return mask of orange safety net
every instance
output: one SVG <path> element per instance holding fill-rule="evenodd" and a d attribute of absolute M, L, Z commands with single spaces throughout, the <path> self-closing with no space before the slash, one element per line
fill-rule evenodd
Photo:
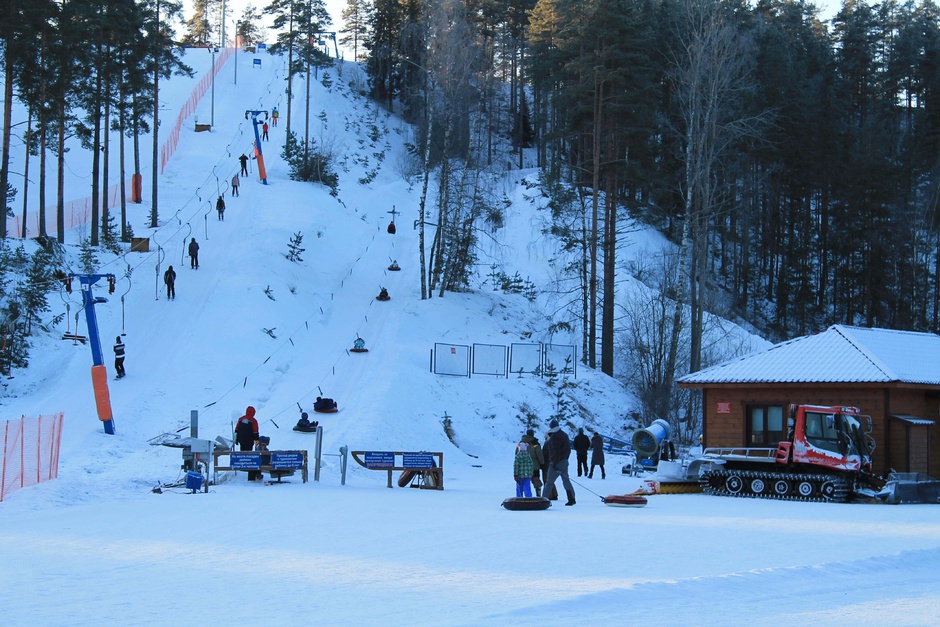
<path fill-rule="evenodd" d="M 0 462 L 0 502 L 7 494 L 24 487 L 28 487 L 57 477 L 60 443 L 63 419 L 62 412 L 52 415 L 33 418 L 22 417 L 16 420 L 0 421 L 0 435 L 3 444 Z"/>

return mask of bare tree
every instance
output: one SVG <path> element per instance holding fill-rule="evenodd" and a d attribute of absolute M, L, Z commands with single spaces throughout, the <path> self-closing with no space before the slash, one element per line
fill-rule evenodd
<path fill-rule="evenodd" d="M 730 153 L 729 148 L 745 137 L 758 137 L 765 116 L 749 117 L 742 113 L 743 96 L 748 89 L 751 65 L 748 42 L 741 37 L 730 17 L 729 8 L 718 0 L 688 0 L 685 22 L 674 57 L 671 81 L 679 103 L 679 131 L 683 138 L 684 188 L 684 216 L 681 241 L 681 254 L 677 272 L 681 280 L 688 270 L 689 280 L 688 302 L 691 310 L 690 371 L 698 371 L 701 366 L 704 294 L 707 285 L 709 228 L 720 197 L 716 186 L 722 161 Z M 679 335 L 685 292 L 679 288 L 676 295 L 668 359 L 668 377 L 674 377 L 680 340 Z"/>

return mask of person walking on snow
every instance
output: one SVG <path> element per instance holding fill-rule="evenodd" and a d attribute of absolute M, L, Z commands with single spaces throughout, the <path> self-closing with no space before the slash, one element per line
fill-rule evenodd
<path fill-rule="evenodd" d="M 532 459 L 528 451 L 528 445 L 524 442 L 519 442 L 516 447 L 516 451 L 513 468 L 513 473 L 516 484 L 516 497 L 522 497 L 531 498 Z"/>
<path fill-rule="evenodd" d="M 268 122 L 265 122 L 262 127 L 262 140 L 263 140 L 267 141 L 269 139 L 268 134 L 269 127 L 267 123 Z"/>
<path fill-rule="evenodd" d="M 188 248 L 188 252 L 191 259 L 191 269 L 198 269 L 199 265 L 198 260 L 198 256 L 199 246 L 196 242 L 194 237 L 189 244 Z"/>
<path fill-rule="evenodd" d="M 248 177 L 247 163 L 249 159 L 246 154 L 242 153 L 242 154 L 238 159 L 240 163 L 241 169 L 241 175 Z"/>
<path fill-rule="evenodd" d="M 166 286 L 167 292 L 167 300 L 174 299 L 175 301 L 175 284 L 176 274 L 171 264 L 168 268 L 164 274 L 164 281 Z"/>
<path fill-rule="evenodd" d="M 217 200 L 216 207 L 218 214 L 218 218 L 220 221 L 225 219 L 224 218 L 225 204 L 222 196 L 220 195 Z"/>
<path fill-rule="evenodd" d="M 232 196 L 235 197 L 239 196 L 239 187 L 240 183 L 238 174 L 233 176 L 231 183 L 232 191 Z"/>
<path fill-rule="evenodd" d="M 588 474 L 587 454 L 591 446 L 591 441 L 584 432 L 583 428 L 579 428 L 578 433 L 575 437 L 573 443 L 573 447 L 576 451 L 577 465 L 577 476 L 582 477 L 582 468 L 584 476 Z"/>
<path fill-rule="evenodd" d="M 121 336 L 117 336 L 116 341 L 113 348 L 115 356 L 115 368 L 117 379 L 123 378 L 125 375 L 124 363 L 125 355 L 125 346 L 121 340 Z"/>
<path fill-rule="evenodd" d="M 532 460 L 533 469 L 532 476 L 532 483 L 536 496 L 541 496 L 542 481 L 541 478 L 541 470 L 545 465 L 545 461 L 541 445 L 535 435 L 534 430 L 529 429 L 524 436 L 520 440 L 528 445 L 528 451 Z"/>
<path fill-rule="evenodd" d="M 591 456 L 591 467 L 587 478 L 592 478 L 595 466 L 599 466 L 602 474 L 602 479 L 606 479 L 605 467 L 604 469 L 605 459 L 603 448 L 603 438 L 599 433 L 595 432 L 591 438 L 592 453 Z"/>
<path fill-rule="evenodd" d="M 557 478 L 561 477 L 567 496 L 566 506 L 572 506 L 576 504 L 574 490 L 568 475 L 568 461 L 571 451 L 571 444 L 568 435 L 560 428 L 557 420 L 553 419 L 550 423 L 550 428 L 545 441 L 544 450 L 549 451 L 549 458 L 547 478 L 543 489 L 546 494 L 550 494 Z"/>

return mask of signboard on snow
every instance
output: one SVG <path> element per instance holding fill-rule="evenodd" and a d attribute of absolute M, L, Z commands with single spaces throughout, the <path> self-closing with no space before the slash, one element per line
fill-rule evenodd
<path fill-rule="evenodd" d="M 303 453 L 299 452 L 276 453 L 272 453 L 270 462 L 270 466 L 274 469 L 299 469 L 303 467 Z"/>
<path fill-rule="evenodd" d="M 409 469 L 429 469 L 434 467 L 433 457 L 431 453 L 417 452 L 402 452 L 403 461 L 402 466 Z"/>
<path fill-rule="evenodd" d="M 364 464 L 367 469 L 389 469 L 395 467 L 394 460 L 395 456 L 394 452 L 366 451 L 364 454 Z"/>
<path fill-rule="evenodd" d="M 261 59 L 257 58 L 253 59 L 253 66 L 261 67 Z"/>
<path fill-rule="evenodd" d="M 252 452 L 232 452 L 230 455 L 230 465 L 233 470 L 255 470 L 261 468 L 261 457 L 260 453 Z"/>
<path fill-rule="evenodd" d="M 266 50 L 266 43 L 259 43 L 257 46 L 259 50 Z"/>

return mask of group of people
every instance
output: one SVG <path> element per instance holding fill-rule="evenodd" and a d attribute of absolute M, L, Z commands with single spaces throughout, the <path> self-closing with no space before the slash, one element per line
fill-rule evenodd
<path fill-rule="evenodd" d="M 168 300 L 175 300 L 175 282 L 178 275 L 171 264 L 164 273 L 163 278 L 166 289 L 166 296 Z M 191 269 L 198 269 L 199 265 L 198 258 L 199 245 L 193 237 L 187 247 L 191 261 Z"/>
<path fill-rule="evenodd" d="M 568 461 L 572 448 L 572 443 L 568 435 L 560 428 L 557 420 L 552 419 L 544 439 L 544 445 L 540 445 L 533 429 L 529 429 L 516 446 L 516 452 L 513 468 L 517 497 L 531 497 L 533 485 L 537 497 L 543 496 L 552 500 L 557 500 L 556 480 L 560 477 L 567 496 L 566 506 L 576 505 L 575 492 L 568 474 Z M 604 466 L 603 437 L 597 432 L 590 438 L 586 437 L 582 427 L 574 440 L 574 447 L 577 454 L 578 466 L 578 477 L 583 473 L 592 479 L 595 466 L 601 468 L 602 478 L 606 478 Z M 590 473 L 587 468 L 587 450 L 592 450 Z M 589 446 L 584 447 L 585 440 Z"/>

